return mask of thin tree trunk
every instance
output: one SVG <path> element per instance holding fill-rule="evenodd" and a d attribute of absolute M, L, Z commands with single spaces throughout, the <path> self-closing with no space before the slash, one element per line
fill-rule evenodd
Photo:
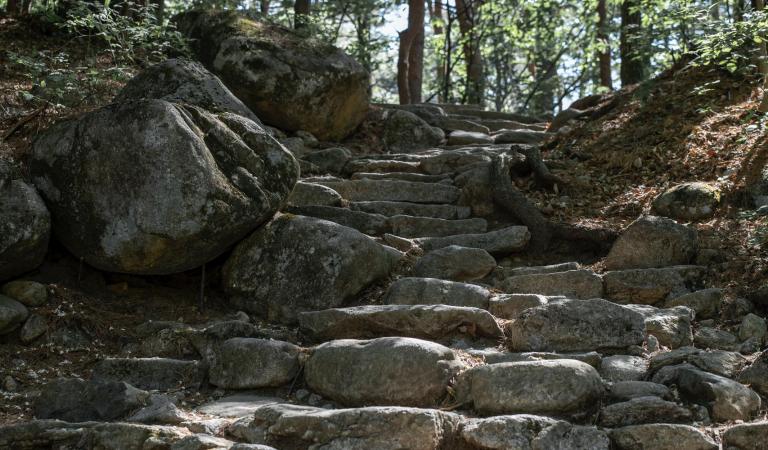
<path fill-rule="evenodd" d="M 439 37 L 443 35 L 444 31 L 443 24 L 443 0 L 435 0 L 433 6 L 430 10 L 433 33 L 435 37 Z M 443 87 L 445 80 L 445 59 L 443 55 L 438 53 L 436 63 L 437 97 L 438 102 L 443 102 L 442 93 Z"/>
<path fill-rule="evenodd" d="M 6 4 L 6 8 L 5 8 L 7 16 L 13 17 L 20 16 L 22 11 L 23 6 L 22 4 L 22 0 L 8 0 Z"/>
<path fill-rule="evenodd" d="M 768 48 L 765 41 L 762 41 L 759 45 L 759 53 L 758 68 L 763 78 L 763 94 L 761 102 L 758 108 L 759 111 L 764 113 L 768 112 Z M 758 11 L 762 11 L 765 6 L 765 0 L 756 0 L 756 5 L 755 6 Z"/>
<path fill-rule="evenodd" d="M 309 23 L 310 6 L 311 0 L 295 0 L 294 7 L 294 28 L 299 29 L 306 28 Z"/>
<path fill-rule="evenodd" d="M 598 53 L 600 81 L 600 85 L 611 90 L 613 89 L 611 59 L 611 52 L 608 31 L 607 0 L 598 0 L 598 4 L 597 8 L 598 14 L 598 27 L 597 38 L 604 47 Z"/>
<path fill-rule="evenodd" d="M 467 85 L 466 99 L 468 103 L 482 104 L 483 100 L 484 86 L 483 61 L 475 28 L 477 20 L 477 9 L 481 4 L 483 0 L 455 0 L 459 24 L 459 28 L 464 41 L 463 47 L 466 66 L 467 80 L 466 87 Z"/>
<path fill-rule="evenodd" d="M 641 82 L 644 78 L 644 69 L 643 60 L 636 47 L 635 37 L 637 36 L 641 23 L 642 18 L 640 8 L 641 0 L 624 0 L 621 6 L 621 22 L 620 45 L 621 68 L 620 72 L 622 85 L 624 86 Z"/>
<path fill-rule="evenodd" d="M 265 16 L 269 15 L 270 0 L 260 0 L 260 13 Z"/>
<path fill-rule="evenodd" d="M 408 17 L 408 28 L 399 33 L 399 46 L 397 70 L 397 83 L 400 103 L 405 104 L 421 102 L 421 89 L 423 66 L 424 21 L 425 15 L 424 0 L 409 0 Z"/>

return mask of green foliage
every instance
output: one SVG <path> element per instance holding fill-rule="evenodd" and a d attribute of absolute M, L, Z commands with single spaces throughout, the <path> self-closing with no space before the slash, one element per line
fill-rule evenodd
<path fill-rule="evenodd" d="M 149 4 L 145 6 L 131 2 L 124 2 L 122 10 L 80 1 L 75 7 L 69 10 L 66 18 L 60 26 L 69 33 L 85 40 L 90 45 L 95 39 L 105 46 L 115 64 L 133 62 L 138 58 L 151 62 L 162 60 L 170 54 L 177 53 L 185 54 L 189 52 L 186 41 L 171 23 L 165 22 L 156 15 L 156 5 Z"/>
<path fill-rule="evenodd" d="M 763 45 L 768 38 L 768 14 L 764 11 L 751 11 L 746 14 L 743 21 L 734 22 L 721 20 L 711 23 L 708 32 L 694 39 L 694 52 L 697 57 L 693 64 L 718 66 L 732 73 L 750 71 L 754 69 L 756 57 L 755 50 L 759 45 Z M 766 55 L 758 56 L 764 59 Z"/>

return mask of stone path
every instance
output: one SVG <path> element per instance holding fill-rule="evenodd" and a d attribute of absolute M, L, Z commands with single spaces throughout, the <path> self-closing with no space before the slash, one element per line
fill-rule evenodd
<path fill-rule="evenodd" d="M 418 153 L 350 156 L 325 174 L 304 177 L 289 199 L 285 212 L 328 220 L 358 230 L 413 257 L 412 269 L 390 284 L 377 304 L 302 311 L 296 315 L 303 344 L 266 338 L 246 322 L 219 323 L 200 330 L 173 324 L 159 325 L 147 333 L 142 358 L 107 359 L 96 367 L 90 380 L 61 380 L 46 386 L 36 405 L 37 421 L 0 428 L 0 448 L 76 447 L 86 441 L 91 448 L 254 449 L 612 449 L 767 449 L 768 433 L 761 397 L 768 395 L 768 352 L 758 353 L 765 346 L 765 320 L 723 302 L 722 291 L 706 286 L 706 268 L 652 254 L 653 266 L 641 267 L 648 258 L 636 257 L 633 265 L 599 273 L 570 261 L 544 267 L 500 267 L 499 258 L 524 250 L 531 233 L 525 227 L 487 221 L 487 182 L 478 168 L 488 166 L 491 155 L 505 151 L 508 143 L 535 144 L 546 137 L 546 125 L 522 116 L 446 106 L 447 114 L 438 114 L 433 106 L 404 107 L 446 131 L 447 146 Z M 194 410 L 176 406 L 171 398 L 178 389 L 199 389 L 209 383 L 228 395 Z M 718 327 L 725 319 L 739 324 L 735 334 Z M 613 254 L 611 263 L 621 267 L 622 256 Z M 192 348 L 195 360 L 182 350 Z"/>

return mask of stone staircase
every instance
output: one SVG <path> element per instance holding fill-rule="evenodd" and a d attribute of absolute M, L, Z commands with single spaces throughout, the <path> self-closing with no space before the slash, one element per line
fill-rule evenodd
<path fill-rule="evenodd" d="M 37 416 L 77 422 L 83 410 L 101 417 L 99 422 L 70 423 L 42 420 L 0 428 L 0 448 L 59 447 L 85 442 L 98 448 L 367 449 L 762 449 L 768 441 L 768 422 L 756 420 L 765 409 L 760 398 L 768 394 L 768 352 L 754 357 L 763 342 L 746 333 L 738 336 L 718 328 L 717 317 L 746 317 L 723 303 L 722 291 L 706 287 L 706 267 L 687 265 L 613 270 L 600 273 L 571 261 L 547 266 L 501 267 L 499 257 L 523 251 L 531 235 L 526 227 L 489 220 L 481 201 L 487 181 L 472 171 L 513 143 L 530 144 L 546 139 L 546 124 L 518 115 L 447 106 L 415 105 L 402 107 L 448 132 L 446 146 L 419 153 L 351 156 L 333 172 L 302 178 L 283 212 L 320 218 L 358 230 L 413 257 L 413 265 L 389 285 L 375 303 L 298 313 L 298 335 L 288 330 L 281 336 L 239 319 L 196 329 L 179 323 L 146 324 L 137 357 L 106 359 L 95 368 L 91 380 L 67 380 L 46 386 L 36 406 Z M 208 384 L 215 386 L 220 399 L 184 410 L 168 399 L 177 391 L 202 389 Z"/>

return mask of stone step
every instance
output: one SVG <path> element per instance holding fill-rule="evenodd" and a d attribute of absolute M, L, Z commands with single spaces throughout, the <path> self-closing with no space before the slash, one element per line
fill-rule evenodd
<path fill-rule="evenodd" d="M 500 142 L 495 142 L 495 138 L 485 133 L 473 131 L 467 131 L 457 130 L 449 133 L 446 143 L 449 146 L 455 146 L 477 144 L 487 144 L 502 143 Z"/>
<path fill-rule="evenodd" d="M 492 155 L 497 152 L 484 148 L 470 148 L 462 147 L 455 150 L 448 150 L 423 158 L 420 162 L 420 166 L 423 171 L 428 174 L 441 175 L 451 174 L 465 170 L 473 165 L 480 163 L 490 163 Z"/>
<path fill-rule="evenodd" d="M 327 206 L 340 206 L 342 202 L 342 197 L 336 192 L 328 187 L 313 183 L 298 181 L 286 202 L 286 205 L 301 207 L 302 206 L 316 205 Z"/>
<path fill-rule="evenodd" d="M 368 407 L 341 409 L 327 409 L 283 403 L 265 406 L 257 410 L 253 417 L 245 418 L 232 425 L 229 431 L 235 438 L 255 444 L 269 445 L 282 449 L 306 449 L 315 448 L 342 449 L 382 449 L 435 450 L 453 448 L 459 443 L 458 430 L 462 419 L 457 414 L 431 409 L 404 407 Z"/>
<path fill-rule="evenodd" d="M 418 203 L 434 203 L 451 204 L 457 201 L 461 193 L 457 187 L 436 183 L 426 183 L 392 180 L 350 180 L 348 181 L 335 181 L 329 182 L 317 181 L 317 183 L 329 187 L 337 192 L 345 199 L 352 201 L 400 201 Z"/>
<path fill-rule="evenodd" d="M 549 296 L 562 295 L 571 298 L 586 299 L 603 297 L 603 282 L 601 276 L 592 271 L 586 269 L 570 270 L 563 272 L 539 273 L 513 276 L 505 279 L 497 286 L 504 292 L 512 294 L 537 294 Z"/>
<path fill-rule="evenodd" d="M 491 133 L 502 130 L 521 130 L 544 131 L 549 127 L 546 123 L 531 123 L 529 124 L 511 120 L 495 119 L 481 119 L 476 121 L 476 123 L 489 129 Z"/>
<path fill-rule="evenodd" d="M 469 234 L 441 237 L 428 237 L 416 239 L 415 242 L 426 251 L 431 251 L 453 245 L 472 248 L 479 248 L 487 251 L 493 254 L 501 254 L 518 252 L 524 249 L 530 239 L 530 234 L 526 226 L 513 226 L 480 234 Z"/>
<path fill-rule="evenodd" d="M 362 202 L 350 202 L 349 207 L 354 211 L 359 211 L 387 216 L 397 216 L 401 215 L 419 217 L 426 217 L 442 219 L 468 219 L 472 211 L 469 207 L 444 204 L 429 204 L 402 202 L 382 201 L 364 201 Z"/>
<path fill-rule="evenodd" d="M 359 172 L 358 173 L 354 173 L 349 177 L 353 180 L 396 180 L 417 182 L 430 183 L 454 184 L 449 174 L 443 174 L 433 175 L 420 173 L 398 172 L 377 173 Z"/>
<path fill-rule="evenodd" d="M 397 236 L 408 238 L 427 237 L 441 237 L 461 234 L 484 233 L 487 229 L 487 224 L 486 220 L 481 218 L 459 219 L 447 219 L 402 215 L 395 215 L 388 219 L 391 233 Z"/>
<path fill-rule="evenodd" d="M 299 317 L 300 330 L 313 341 L 320 342 L 335 339 L 366 339 L 389 336 L 400 336 L 434 340 L 439 340 L 458 335 L 499 339 L 503 337 L 503 333 L 495 319 L 488 311 L 476 308 L 441 305 L 368 305 L 301 313 Z"/>
<path fill-rule="evenodd" d="M 454 131 L 459 131 L 478 132 L 486 134 L 490 134 L 490 129 L 486 126 L 480 124 L 474 121 L 448 117 L 440 117 L 435 119 L 434 119 L 432 124 L 442 129 L 447 133 Z"/>
<path fill-rule="evenodd" d="M 534 352 L 505 352 L 495 349 L 471 350 L 467 352 L 473 356 L 483 358 L 486 364 L 492 364 L 512 362 L 530 362 L 546 360 L 552 360 L 567 359 L 580 361 L 588 364 L 596 369 L 600 368 L 602 359 L 599 353 L 595 352 L 575 353 Z"/>
<path fill-rule="evenodd" d="M 441 403 L 448 393 L 449 385 L 457 374 L 467 366 L 450 349 L 434 342 L 404 337 L 385 337 L 369 340 L 342 339 L 328 342 L 315 347 L 304 366 L 304 379 L 310 390 L 343 406 L 404 406 L 435 407 Z"/>
<path fill-rule="evenodd" d="M 471 284 L 430 278 L 407 277 L 398 280 L 391 284 L 384 297 L 384 303 L 398 305 L 435 305 L 439 304 L 453 306 L 488 309 L 489 301 L 493 295 L 487 288 Z"/>
<path fill-rule="evenodd" d="M 344 172 L 351 174 L 359 172 L 380 173 L 396 172 L 407 173 L 417 173 L 421 172 L 420 163 L 415 161 L 370 159 L 355 159 L 348 162 L 344 167 Z"/>
<path fill-rule="evenodd" d="M 507 345 L 511 351 L 545 351 L 568 352 L 598 351 L 602 349 L 624 349 L 642 344 L 645 338 L 645 324 L 643 316 L 629 308 L 600 299 L 588 300 L 559 300 L 525 310 L 515 321 L 508 323 L 505 331 L 508 337 Z"/>
<path fill-rule="evenodd" d="M 378 236 L 390 232 L 391 228 L 387 217 L 379 214 L 373 214 L 340 207 L 322 206 L 318 206 L 287 207 L 286 211 L 293 214 L 312 217 L 330 221 L 359 231 L 365 234 Z"/>
<path fill-rule="evenodd" d="M 381 235 L 388 233 L 407 238 L 434 236 L 449 236 L 464 233 L 483 233 L 487 228 L 487 222 L 483 219 L 477 218 L 453 220 L 436 218 L 401 215 L 387 217 L 381 214 L 369 213 L 352 209 L 329 206 L 314 205 L 300 207 L 288 206 L 285 211 L 294 214 L 319 218 L 340 224 L 370 235 Z"/>
<path fill-rule="evenodd" d="M 501 130 L 493 134 L 493 144 L 539 144 L 552 135 L 553 134 L 541 131 L 525 130 Z"/>
<path fill-rule="evenodd" d="M 455 115 L 485 119 L 492 119 L 509 120 L 529 124 L 534 124 L 541 123 L 541 120 L 533 117 L 517 113 L 513 113 L 492 111 L 487 111 L 463 108 L 464 109 L 458 109 L 448 115 L 449 118 Z"/>

